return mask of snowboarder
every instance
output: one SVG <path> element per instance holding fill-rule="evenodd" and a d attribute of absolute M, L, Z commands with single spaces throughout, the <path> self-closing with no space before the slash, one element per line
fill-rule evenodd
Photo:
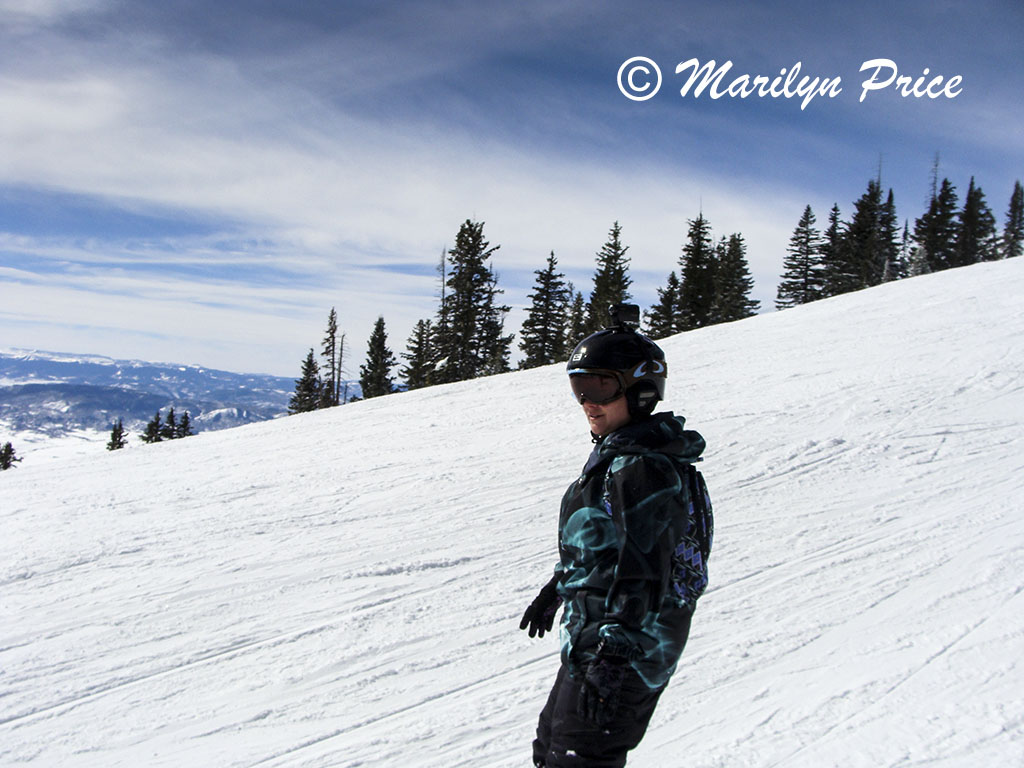
<path fill-rule="evenodd" d="M 611 326 L 584 339 L 574 350 L 567 365 L 571 390 L 582 406 L 595 446 L 579 478 L 566 490 L 561 503 L 558 531 L 559 561 L 551 579 L 526 610 L 519 627 L 534 637 L 550 631 L 557 610 L 564 605 L 560 628 L 561 666 L 547 702 L 540 715 L 533 750 L 534 765 L 546 768 L 624 766 L 627 752 L 640 742 L 660 696 L 675 669 L 686 642 L 696 601 L 707 585 L 706 562 L 712 535 L 711 509 L 702 478 L 693 467 L 706 445 L 699 433 L 684 429 L 684 419 L 669 412 L 653 414 L 656 403 L 663 398 L 668 369 L 662 349 L 631 327 L 640 321 L 636 305 L 610 306 Z"/>

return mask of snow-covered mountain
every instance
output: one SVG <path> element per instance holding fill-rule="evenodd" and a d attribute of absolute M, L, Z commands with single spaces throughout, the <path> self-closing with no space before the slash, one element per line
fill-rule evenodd
<path fill-rule="evenodd" d="M 196 423 L 200 425 L 209 414 L 231 411 L 234 417 L 228 421 L 218 417 L 220 428 L 272 418 L 286 412 L 289 395 L 294 389 L 294 380 L 282 377 L 232 373 L 191 365 L 178 365 L 114 359 L 93 355 L 62 354 L 35 350 L 3 349 L 0 353 L 0 418 L 13 430 L 32 430 L 57 435 L 76 429 L 88 428 L 109 430 L 110 424 L 122 417 L 127 424 L 148 421 L 157 409 L 173 406 L 180 412 L 188 410 Z"/>
<path fill-rule="evenodd" d="M 585 421 L 570 396 L 561 365 L 401 394 L 171 442 L 0 472 L 0 764 L 54 766 L 468 766 L 527 766 L 533 727 L 557 668 L 557 638 L 530 639 L 516 628 L 522 611 L 551 573 L 558 500 L 590 449 Z M 630 764 L 646 768 L 1004 766 L 1024 765 L 1024 304 L 1024 258 L 944 272 L 674 337 L 664 342 L 670 368 L 668 403 L 709 441 L 704 470 L 715 501 L 716 531 L 709 591 L 702 600 L 683 660 Z"/>
<path fill-rule="evenodd" d="M 284 416 L 295 385 L 295 379 L 265 375 L 234 373 L 197 366 L 114 359 L 95 355 L 81 355 L 10 348 L 0 350 L 0 440 L 13 442 L 19 454 L 34 460 L 60 458 L 79 452 L 101 450 L 113 423 L 120 418 L 129 432 L 140 433 L 156 411 L 174 407 L 179 416 L 187 410 L 195 431 L 217 430 Z M 358 382 L 349 383 L 350 395 L 359 395 Z"/>

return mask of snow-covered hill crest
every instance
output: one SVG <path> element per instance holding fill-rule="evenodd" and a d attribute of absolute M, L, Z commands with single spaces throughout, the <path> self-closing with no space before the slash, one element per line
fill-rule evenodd
<path fill-rule="evenodd" d="M 558 366 L 380 398 L 321 412 L 0 475 L 0 763 L 78 766 L 523 766 L 535 721 L 557 667 L 556 639 L 531 640 L 517 629 L 518 618 L 554 563 L 557 501 L 590 450 L 585 426 Z M 1011 260 L 928 276 L 671 338 L 663 343 L 670 364 L 669 406 L 709 441 L 704 470 L 715 500 L 716 535 L 711 588 L 699 607 L 689 645 L 632 766 L 998 766 L 1024 763 L 1024 523 L 1020 500 L 1024 484 L 1024 260 Z"/>

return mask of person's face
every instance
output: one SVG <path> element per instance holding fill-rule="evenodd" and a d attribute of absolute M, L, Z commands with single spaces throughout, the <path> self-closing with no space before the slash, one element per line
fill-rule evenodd
<path fill-rule="evenodd" d="M 626 425 L 630 420 L 626 395 L 622 395 L 608 403 L 600 405 L 587 401 L 583 402 L 582 407 L 589 423 L 591 432 L 599 437 L 603 437 Z"/>

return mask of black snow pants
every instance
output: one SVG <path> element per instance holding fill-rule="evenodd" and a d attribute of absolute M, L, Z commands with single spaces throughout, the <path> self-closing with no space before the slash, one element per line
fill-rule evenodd
<path fill-rule="evenodd" d="M 631 669 L 627 673 L 620 692 L 618 709 L 612 722 L 602 728 L 579 716 L 577 710 L 580 684 L 570 676 L 564 664 L 559 670 L 556 680 L 545 706 L 540 714 L 536 739 L 533 743 L 534 764 L 546 768 L 622 768 L 626 763 L 626 753 L 637 746 L 643 737 L 658 700 L 664 687 L 652 690 Z"/>

